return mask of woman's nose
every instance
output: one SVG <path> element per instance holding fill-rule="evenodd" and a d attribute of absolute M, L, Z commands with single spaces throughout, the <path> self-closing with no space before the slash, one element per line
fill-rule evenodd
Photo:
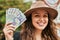
<path fill-rule="evenodd" d="M 39 21 L 43 21 L 44 20 L 42 16 L 41 18 L 40 16 Z"/>

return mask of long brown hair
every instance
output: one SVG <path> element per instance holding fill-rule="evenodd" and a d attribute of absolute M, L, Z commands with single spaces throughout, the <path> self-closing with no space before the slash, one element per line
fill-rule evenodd
<path fill-rule="evenodd" d="M 34 33 L 35 29 L 32 24 L 32 20 L 31 16 L 32 18 L 31 14 L 28 18 L 27 16 L 27 19 L 23 25 L 22 24 L 21 36 L 22 40 L 36 40 L 34 36 Z M 52 20 L 49 15 L 48 13 L 48 21 L 49 19 L 47 27 L 42 31 L 42 35 L 40 36 L 42 36 L 42 40 L 57 40 L 55 32 L 53 28 L 53 27 L 55 24 L 55 22 L 54 24 Z"/>

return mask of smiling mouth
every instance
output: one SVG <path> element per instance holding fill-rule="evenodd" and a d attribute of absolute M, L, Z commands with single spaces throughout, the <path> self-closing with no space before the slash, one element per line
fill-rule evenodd
<path fill-rule="evenodd" d="M 43 26 L 45 24 L 41 23 L 36 23 L 40 26 Z"/>

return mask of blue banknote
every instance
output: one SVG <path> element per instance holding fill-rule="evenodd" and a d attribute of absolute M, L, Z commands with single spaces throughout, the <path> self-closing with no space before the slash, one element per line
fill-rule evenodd
<path fill-rule="evenodd" d="M 20 25 L 26 21 L 26 15 L 25 17 L 24 13 L 22 13 L 19 9 L 15 8 L 10 8 L 6 10 L 6 23 L 12 23 L 13 26 L 15 26 L 15 29 L 19 27 Z"/>

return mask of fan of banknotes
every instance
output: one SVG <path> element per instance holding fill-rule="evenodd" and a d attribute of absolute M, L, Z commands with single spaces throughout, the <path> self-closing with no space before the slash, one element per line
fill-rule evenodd
<path fill-rule="evenodd" d="M 59 0 L 44 0 L 44 1 L 47 5 L 51 7 L 55 7 L 58 6 L 59 2 Z"/>
<path fill-rule="evenodd" d="M 6 23 L 12 23 L 12 24 L 15 28 L 15 29 L 19 27 L 22 23 L 26 21 L 26 15 L 25 17 L 24 13 L 22 13 L 19 9 L 15 8 L 10 8 L 6 10 Z"/>

